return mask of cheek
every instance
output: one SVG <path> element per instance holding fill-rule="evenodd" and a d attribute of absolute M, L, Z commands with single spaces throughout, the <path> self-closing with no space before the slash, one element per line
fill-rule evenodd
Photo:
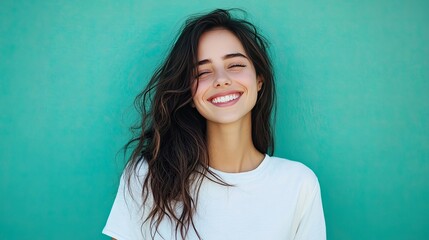
<path fill-rule="evenodd" d="M 256 89 L 257 91 L 258 87 L 258 80 L 254 72 L 242 72 L 240 78 L 239 78 L 242 85 L 244 85 L 247 89 L 251 90 Z"/>
<path fill-rule="evenodd" d="M 204 95 L 204 94 L 208 88 L 210 84 L 209 85 L 208 81 L 200 81 L 199 83 L 195 82 L 192 87 L 192 92 L 194 101 L 197 101 L 202 99 Z"/>

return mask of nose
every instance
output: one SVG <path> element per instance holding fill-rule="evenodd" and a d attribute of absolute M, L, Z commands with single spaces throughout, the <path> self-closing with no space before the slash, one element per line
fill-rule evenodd
<path fill-rule="evenodd" d="M 217 74 L 215 79 L 213 83 L 214 87 L 230 86 L 231 85 L 231 81 L 227 74 L 221 72 Z"/>

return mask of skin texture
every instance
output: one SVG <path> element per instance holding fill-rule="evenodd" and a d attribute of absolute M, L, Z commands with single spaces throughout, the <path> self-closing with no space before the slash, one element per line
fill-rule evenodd
<path fill-rule="evenodd" d="M 216 169 L 227 172 L 240 172 L 252 170 L 258 166 L 265 155 L 256 150 L 252 142 L 251 129 L 251 112 L 257 100 L 257 95 L 262 86 L 263 82 L 261 78 L 257 76 L 254 66 L 245 51 L 241 43 L 235 35 L 226 29 L 214 29 L 203 34 L 199 40 L 198 51 L 198 86 L 194 85 L 193 102 L 198 111 L 207 121 L 207 139 L 209 150 L 210 166 Z M 213 102 L 213 99 L 224 101 L 226 96 L 237 99 L 225 102 Z"/>

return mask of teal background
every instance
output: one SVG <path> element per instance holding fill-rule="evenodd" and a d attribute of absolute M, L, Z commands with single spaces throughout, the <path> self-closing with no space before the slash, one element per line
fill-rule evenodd
<path fill-rule="evenodd" d="M 83 1 L 34 1 L 0 0 L 0 239 L 107 239 L 101 233 L 115 195 L 119 176 L 124 163 L 120 149 L 130 135 L 128 129 L 135 118 L 132 100 L 142 88 L 155 67 L 163 58 L 172 39 L 185 18 L 190 14 L 218 7 L 240 7 L 249 11 L 249 19 L 258 25 L 271 42 L 271 52 L 275 66 L 278 90 L 278 110 L 276 130 L 276 155 L 300 161 L 312 168 L 319 178 L 326 217 L 328 238 L 334 240 L 363 239 L 429 239 L 429 26 L 429 1 L 368 1 L 315 0 L 303 1 L 278 0 L 270 1 L 196 1 L 113 1 L 105 0 Z"/>

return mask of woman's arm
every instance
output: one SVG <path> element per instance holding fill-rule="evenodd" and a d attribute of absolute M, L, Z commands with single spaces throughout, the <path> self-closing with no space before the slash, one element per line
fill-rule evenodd
<path fill-rule="evenodd" d="M 319 182 L 316 182 L 316 186 L 314 188 L 313 193 L 309 196 L 307 205 L 305 208 L 303 217 L 299 225 L 295 240 L 326 240 L 326 229 L 324 216 L 321 197 Z"/>

